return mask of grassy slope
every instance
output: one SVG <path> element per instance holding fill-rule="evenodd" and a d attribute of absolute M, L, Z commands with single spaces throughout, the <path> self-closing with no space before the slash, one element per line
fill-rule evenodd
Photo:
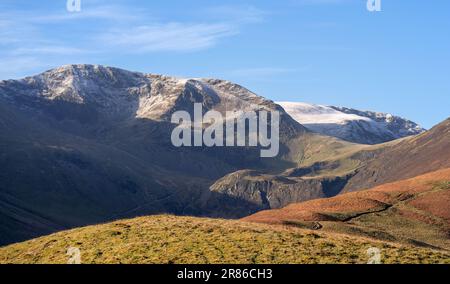
<path fill-rule="evenodd" d="M 288 154 L 282 158 L 292 163 L 290 168 L 307 168 L 317 164 L 321 164 L 317 170 L 310 174 L 302 175 L 305 178 L 317 178 L 333 176 L 345 176 L 351 173 L 363 166 L 369 161 L 378 153 L 382 152 L 406 140 L 407 138 L 399 139 L 376 145 L 367 145 L 351 143 L 340 139 L 315 133 L 307 132 L 300 137 L 292 140 L 287 143 L 289 150 Z"/>
<path fill-rule="evenodd" d="M 450 169 L 445 169 L 407 180 L 383 185 L 370 190 L 344 194 L 332 198 L 314 200 L 296 204 L 292 204 L 281 209 L 262 211 L 243 219 L 248 221 L 277 224 L 288 224 L 300 227 L 311 227 L 316 220 L 321 223 L 324 231 L 346 233 L 386 240 L 409 243 L 417 245 L 429 245 L 446 249 L 450 248 L 449 234 L 450 230 L 450 214 L 448 207 L 450 200 Z"/>
<path fill-rule="evenodd" d="M 360 165 L 360 161 L 351 158 L 351 156 L 360 151 L 373 149 L 373 146 L 356 144 L 348 142 L 331 137 L 321 135 L 314 133 L 306 133 L 301 137 L 288 142 L 288 146 L 290 150 L 289 154 L 284 158 L 293 162 L 296 167 L 308 167 L 318 162 L 335 162 L 340 165 L 332 171 L 326 171 L 326 175 L 344 175 L 356 169 Z"/>
<path fill-rule="evenodd" d="M 450 255 L 445 252 L 390 243 L 383 243 L 363 238 L 358 238 L 336 234 L 321 233 L 295 228 L 217 219 L 210 219 L 187 217 L 178 217 L 166 215 L 158 215 L 147 217 L 143 217 L 65 231 L 25 242 L 0 248 L 0 263 L 66 263 L 68 259 L 66 253 L 69 247 L 78 247 L 81 251 L 81 263 L 364 263 L 368 261 L 367 248 L 376 247 L 381 250 L 382 262 L 387 263 L 450 263 Z"/>

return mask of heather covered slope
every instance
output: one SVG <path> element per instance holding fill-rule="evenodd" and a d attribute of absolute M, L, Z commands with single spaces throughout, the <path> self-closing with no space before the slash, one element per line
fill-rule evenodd
<path fill-rule="evenodd" d="M 69 258 L 67 252 L 69 248 L 79 248 L 81 263 L 241 263 L 245 264 L 310 263 L 368 263 L 369 257 L 367 250 L 374 247 L 380 249 L 381 263 L 450 263 L 450 255 L 446 252 L 391 243 L 384 243 L 366 239 L 288 227 L 284 227 L 225 220 L 161 215 L 124 220 L 120 220 L 105 224 L 74 229 L 0 248 L 0 263 L 67 263 Z"/>
<path fill-rule="evenodd" d="M 314 227 L 326 231 L 339 232 L 385 240 L 405 242 L 417 245 L 438 247 L 450 249 L 450 213 L 449 209 L 450 199 L 450 169 L 445 169 L 402 181 L 385 184 L 369 190 L 344 194 L 331 198 L 314 200 L 290 205 L 280 209 L 262 211 L 242 219 L 246 221 L 275 224 L 287 224 L 300 227 Z"/>

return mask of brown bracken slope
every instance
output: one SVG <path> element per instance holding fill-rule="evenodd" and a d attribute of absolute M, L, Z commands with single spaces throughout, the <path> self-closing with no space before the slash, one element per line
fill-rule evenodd
<path fill-rule="evenodd" d="M 262 211 L 242 219 L 246 221 L 273 224 L 279 224 L 313 228 L 322 230 L 361 235 L 384 240 L 406 242 L 417 245 L 438 247 L 446 249 L 450 248 L 450 168 L 448 168 L 405 180 L 382 185 L 366 191 L 352 192 L 344 194 L 331 198 L 319 199 L 290 205 L 281 209 Z"/>

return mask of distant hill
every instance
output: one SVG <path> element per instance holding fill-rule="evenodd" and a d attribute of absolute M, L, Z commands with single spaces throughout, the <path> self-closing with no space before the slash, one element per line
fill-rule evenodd
<path fill-rule="evenodd" d="M 367 189 L 385 183 L 413 177 L 426 173 L 446 168 L 450 168 L 450 118 L 449 118 L 428 131 L 416 136 L 405 138 L 394 143 L 384 145 L 380 150 L 365 152 L 364 150 L 356 155 L 366 155 L 371 152 L 372 157 L 365 160 L 362 166 L 357 169 L 356 173 L 344 188 L 343 192 Z"/>
<path fill-rule="evenodd" d="M 368 111 L 361 111 L 349 108 L 293 102 L 276 102 L 280 105 L 297 121 L 309 129 L 318 133 L 335 137 L 351 142 L 363 144 L 378 144 L 413 135 L 419 134 L 425 131 L 421 126 L 411 121 L 391 114 Z"/>
<path fill-rule="evenodd" d="M 344 233 L 390 241 L 397 241 L 424 246 L 431 246 L 450 249 L 450 214 L 449 210 L 450 198 L 450 169 L 445 169 L 406 180 L 382 185 L 369 190 L 342 194 L 335 197 L 315 200 L 289 205 L 281 209 L 261 211 L 242 220 L 247 221 L 274 224 L 282 224 L 306 228 L 315 226 L 324 227 L 319 230 Z"/>
<path fill-rule="evenodd" d="M 80 228 L 61 232 L 29 241 L 0 248 L 0 263 L 67 263 L 69 259 L 68 250 L 75 251 L 79 249 L 81 263 L 199 263 L 203 264 L 214 263 L 250 264 L 307 263 L 368 263 L 370 256 L 368 249 L 379 248 L 382 263 L 450 263 L 450 256 L 447 252 L 415 247 L 387 242 L 379 242 L 367 239 L 335 234 L 325 233 L 289 227 L 284 227 L 225 220 L 168 216 L 152 216 L 125 220 L 120 220 L 105 224 Z"/>

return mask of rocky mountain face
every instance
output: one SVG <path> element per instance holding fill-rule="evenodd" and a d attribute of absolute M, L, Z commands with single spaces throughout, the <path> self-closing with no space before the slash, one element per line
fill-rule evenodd
<path fill-rule="evenodd" d="M 319 198 L 323 198 L 337 195 L 343 189 L 351 175 L 347 176 L 336 176 L 317 178 L 310 178 L 298 176 L 294 174 L 287 174 L 271 175 L 256 171 L 242 170 L 230 174 L 216 181 L 210 188 L 214 192 L 221 193 L 217 196 L 225 196 L 247 201 L 252 206 L 240 209 L 246 211 L 250 214 L 255 211 L 273 208 L 280 208 L 292 203 Z"/>
<path fill-rule="evenodd" d="M 363 144 L 377 144 L 386 142 L 405 137 L 419 134 L 426 131 L 417 124 L 409 120 L 396 116 L 390 114 L 367 111 L 361 111 L 344 107 L 326 106 L 305 103 L 285 102 L 278 102 L 293 118 L 306 127 L 315 132 L 339 138 L 351 142 Z"/>

